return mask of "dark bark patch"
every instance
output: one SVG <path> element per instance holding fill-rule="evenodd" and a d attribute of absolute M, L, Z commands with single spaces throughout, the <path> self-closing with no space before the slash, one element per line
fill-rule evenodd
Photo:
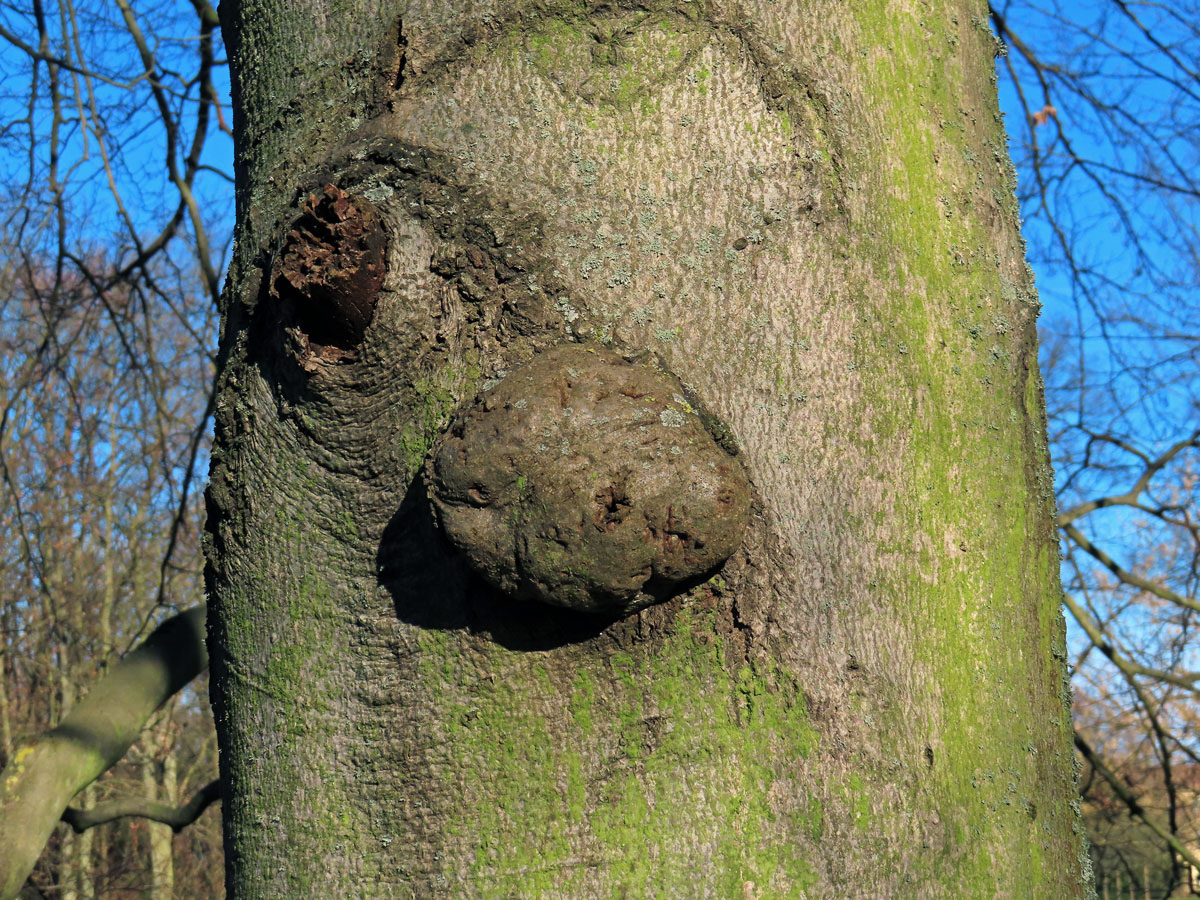
<path fill-rule="evenodd" d="M 561 334 L 578 335 L 595 333 L 601 325 L 588 314 L 585 303 L 571 303 L 572 287 L 556 270 L 560 261 L 543 253 L 544 210 L 519 198 L 499 198 L 490 187 L 478 184 L 473 174 L 462 170 L 457 160 L 392 138 L 375 137 L 341 148 L 302 182 L 306 185 L 337 184 L 357 197 L 356 185 L 391 195 L 379 205 L 389 218 L 397 213 L 414 219 L 435 244 L 428 268 L 454 286 L 469 334 L 463 338 L 480 352 L 482 370 L 508 353 L 502 348 L 531 341 L 541 346 L 561 340 Z M 406 67 L 405 91 L 420 80 Z M 569 319 L 564 319 L 564 305 L 569 311 Z"/>
<path fill-rule="evenodd" d="M 380 216 L 366 200 L 352 197 L 333 184 L 326 184 L 321 193 L 310 195 L 302 205 L 300 217 L 293 223 L 273 264 L 270 282 L 271 292 L 300 333 L 310 353 L 332 360 L 352 357 L 373 318 L 376 301 L 384 280 L 387 237 Z"/>
<path fill-rule="evenodd" d="M 403 21 L 398 21 L 395 48 L 395 73 L 392 80 L 393 91 L 398 91 L 402 86 L 405 80 L 405 69 L 407 58 L 408 39 L 404 32 Z"/>
<path fill-rule="evenodd" d="M 615 622 L 612 617 L 580 615 L 567 609 L 530 603 L 514 604 L 483 581 L 467 567 L 428 514 L 428 491 L 423 477 L 417 476 L 382 535 L 376 560 L 378 579 L 391 596 L 399 620 L 426 630 L 467 630 L 516 652 L 542 651 L 593 641 Z"/>
<path fill-rule="evenodd" d="M 434 449 L 427 471 L 431 501 L 446 534 L 479 575 L 509 595 L 587 612 L 623 615 L 666 599 L 703 579 L 729 558 L 741 542 L 749 518 L 750 488 L 741 466 L 712 436 L 673 375 L 634 365 L 601 347 L 567 344 L 548 350 L 514 371 L 459 416 Z"/>

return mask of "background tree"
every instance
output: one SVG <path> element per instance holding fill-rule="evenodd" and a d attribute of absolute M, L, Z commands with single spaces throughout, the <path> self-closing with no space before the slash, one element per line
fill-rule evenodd
<path fill-rule="evenodd" d="M 110 9 L 37 2 L 0 11 L 3 179 L 0 320 L 0 555 L 6 586 L 0 613 L 0 762 L 8 763 L 27 738 L 60 724 L 101 677 L 166 614 L 201 600 L 198 500 L 207 462 L 216 294 L 222 259 L 225 164 L 210 146 L 219 127 L 213 11 L 202 3 L 185 9 L 156 8 L 150 22 L 123 2 Z M 200 827 L 180 841 L 192 845 L 176 868 L 167 826 L 124 822 L 75 832 L 63 825 L 30 881 L 42 892 L 69 898 L 134 894 L 149 897 L 202 896 L 220 892 L 210 868 L 221 849 L 213 826 Z M 166 707 L 128 762 L 76 798 L 79 813 L 94 817 L 114 800 L 148 796 L 179 804 L 216 773 L 205 682 Z M 0 866 L 1 882 L 11 877 L 7 858 Z"/>
<path fill-rule="evenodd" d="M 1200 115 L 1195 59 L 1200 58 L 1200 9 L 1190 4 L 1107 2 L 1045 5 L 1013 2 L 993 7 L 993 22 L 1011 50 L 1003 62 L 1015 114 L 1009 119 L 1020 177 L 1025 229 L 1041 290 L 1054 312 L 1043 327 L 1043 370 L 1047 373 L 1051 443 L 1058 475 L 1059 523 L 1065 544 L 1066 610 L 1076 626 L 1072 639 L 1077 737 L 1088 765 L 1083 784 L 1101 831 L 1094 832 L 1102 884 L 1120 882 L 1162 896 L 1199 887 L 1189 873 L 1197 863 L 1197 745 L 1194 739 L 1199 662 L 1194 641 L 1198 552 L 1196 369 L 1200 309 L 1196 302 L 1196 125 Z M 1131 815 L 1134 827 L 1111 828 L 1109 821 Z"/>
<path fill-rule="evenodd" d="M 2 720 L 5 760 L 11 759 L 19 738 L 60 723 L 94 676 L 103 673 L 144 626 L 158 587 L 169 597 L 198 598 L 195 530 L 178 527 L 178 498 L 169 493 L 176 463 L 171 457 L 196 423 L 194 377 L 209 377 L 207 358 L 187 359 L 188 347 L 173 348 L 169 328 L 157 328 L 153 392 L 149 397 L 143 380 L 124 367 L 125 357 L 114 335 L 103 327 L 102 308 L 89 302 L 90 289 L 60 294 L 66 310 L 54 319 L 52 347 L 38 359 L 46 325 L 36 293 L 23 299 L 14 289 L 2 316 L 12 355 L 6 359 L 25 363 L 0 381 L 0 398 L 12 429 L 0 444 L 0 490 L 6 514 L 2 522 L 6 589 Z M 56 875 L 53 855 L 40 882 L 87 895 L 119 878 L 131 866 L 112 835 L 84 833 L 78 839 L 63 833 Z M 162 566 L 161 551 L 173 529 L 180 559 L 193 558 L 192 570 Z M 84 808 L 110 795 L 123 781 L 115 777 L 81 797 Z M 158 734 L 178 736 L 184 703 L 178 713 L 168 713 Z M 21 287 L 19 272 L 7 283 Z M 210 749 L 207 767 L 213 768 L 215 754 Z M 198 727 L 207 732 L 207 714 Z"/>

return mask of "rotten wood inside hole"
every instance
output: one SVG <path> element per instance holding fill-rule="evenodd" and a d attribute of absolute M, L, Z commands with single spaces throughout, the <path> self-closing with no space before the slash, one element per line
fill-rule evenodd
<path fill-rule="evenodd" d="M 321 193 L 310 195 L 301 207 L 301 214 L 289 231 L 271 272 L 271 291 L 306 341 L 310 353 L 332 360 L 352 357 L 372 320 L 385 273 L 386 233 L 379 213 L 364 198 L 352 197 L 336 185 L 326 184 Z"/>

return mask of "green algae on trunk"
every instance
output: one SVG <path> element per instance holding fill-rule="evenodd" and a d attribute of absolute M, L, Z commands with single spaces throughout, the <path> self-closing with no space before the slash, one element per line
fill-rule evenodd
<path fill-rule="evenodd" d="M 704 3 L 590 6 L 413 1 L 401 6 L 241 3 L 226 14 L 239 100 L 239 233 L 229 301 L 209 518 L 215 695 L 230 802 L 225 811 L 231 897 L 335 895 L 370 897 L 1071 897 L 1085 894 L 1063 685 L 1062 637 L 1030 280 L 1023 262 L 991 73 L 993 43 L 977 3 Z M 743 542 L 711 578 L 629 616 L 598 616 L 513 600 L 470 571 L 439 531 L 426 503 L 429 453 L 458 413 L 556 346 L 592 341 L 670 372 L 704 406 L 723 453 L 735 447 L 752 495 Z M 327 182 L 373 203 L 388 228 L 387 266 L 370 325 L 352 356 L 300 366 L 261 284 L 301 199 Z"/>

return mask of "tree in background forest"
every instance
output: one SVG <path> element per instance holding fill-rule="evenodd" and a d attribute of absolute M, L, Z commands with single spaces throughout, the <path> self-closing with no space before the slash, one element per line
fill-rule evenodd
<path fill-rule="evenodd" d="M 16 737 L 52 726 L 113 654 L 135 643 L 147 621 L 195 600 L 195 465 L 204 469 L 208 362 L 222 241 L 209 238 L 229 207 L 209 166 L 226 168 L 207 140 L 224 125 L 216 96 L 223 62 L 214 52 L 215 15 L 206 5 L 138 11 L 122 3 L 111 22 L 106 11 L 65 5 L 4 14 L 5 151 L 23 164 L 7 187 L 5 260 L 19 289 L 4 301 L 17 327 L 5 347 L 6 413 L 0 429 L 0 448 L 14 460 L 3 548 L 9 583 L 29 586 L 30 600 L 15 594 L 3 609 L 4 762 Z M 1155 891 L 1183 883 L 1195 800 L 1175 784 L 1196 761 L 1186 734 L 1195 709 L 1189 644 L 1194 552 L 1192 460 L 1194 315 L 1189 166 L 1195 104 L 1193 10 L 1108 2 L 1046 10 L 1016 3 L 993 8 L 993 22 L 1011 51 L 1001 63 L 1001 82 L 1016 87 L 1008 126 L 1016 149 L 1027 234 L 1039 272 L 1066 271 L 1069 280 L 1042 280 L 1043 294 L 1069 289 L 1073 323 L 1054 317 L 1044 338 L 1051 430 L 1068 551 L 1068 612 L 1083 627 L 1073 635 L 1079 740 L 1093 765 L 1083 774 L 1099 864 L 1113 885 L 1141 884 L 1150 869 Z M 33 881 L 113 897 L 111 874 L 122 868 L 147 881 L 162 855 L 125 823 L 73 840 L 63 828 Z M 92 789 L 120 797 L 158 793 L 172 763 L 186 773 L 208 752 L 200 723 L 173 755 L 160 753 L 159 789 L 133 784 L 151 767 L 134 765 L 123 782 Z M 156 421 L 164 401 L 179 417 L 153 441 L 140 432 L 128 457 L 83 451 Z M 125 471 L 130 459 L 147 471 L 142 481 L 123 479 L 121 499 L 105 507 L 107 465 Z M 178 865 L 210 869 L 216 835 L 207 838 L 174 854 Z M 63 547 L 99 572 L 100 582 L 60 574 Z M 74 384 L 62 409 L 38 384 L 45 371 Z M 43 471 L 66 475 L 63 460 L 92 472 L 74 476 L 81 501 Z M 63 443 L 34 452 L 40 417 Z M 1128 502 L 1140 502 L 1139 518 L 1103 519 Z M 110 571 L 116 598 L 110 615 L 86 614 L 104 605 Z M 138 533 L 138 542 L 104 539 L 104 527 Z M 81 394 L 82 374 L 92 368 L 99 394 Z M 119 346 L 103 355 L 91 346 L 106 333 Z M 1121 238 L 1088 243 L 1114 221 Z M 117 192 L 112 201 L 97 201 L 97 182 Z M 178 353 L 199 365 L 161 365 Z M 97 399 L 115 381 L 116 404 Z M 204 708 L 188 693 L 181 709 Z M 176 799 L 204 780 L 198 773 Z M 179 883 L 180 896 L 203 896 Z M 77 630 L 58 621 L 75 614 Z"/>
<path fill-rule="evenodd" d="M 1157 897 L 1200 891 L 1194 868 L 1200 866 L 1200 743 L 1196 743 L 1200 660 L 1196 635 L 1200 513 L 1197 504 L 1200 328 L 1199 209 L 1200 9 L 1194 4 L 1108 2 L 1039 5 L 1017 1 L 993 8 L 993 22 L 1010 49 L 1000 66 L 1013 110 L 1009 123 L 1031 256 L 1050 315 L 1043 318 L 1043 363 L 1064 550 L 1065 607 L 1074 625 L 1071 643 L 1077 743 L 1085 764 L 1082 782 L 1101 891 L 1125 887 Z"/>
<path fill-rule="evenodd" d="M 0 605 L 0 758 L 9 763 L 24 739 L 58 725 L 165 613 L 202 601 L 201 494 L 207 468 L 218 282 L 223 267 L 230 193 L 226 157 L 211 146 L 223 139 L 214 75 L 223 73 L 213 11 L 200 3 L 187 10 L 157 7 L 149 18 L 126 4 L 77 7 L 68 2 L 0 12 L 3 200 L 0 210 L 0 468 L 0 562 L 5 588 Z M 220 825 L 210 816 L 173 841 L 171 827 L 137 818 L 83 828 L 132 798 L 176 805 L 216 776 L 216 749 L 204 679 L 157 713 L 122 764 L 74 800 L 81 832 L 60 826 L 30 880 L 30 889 L 55 898 L 220 896 Z"/>

